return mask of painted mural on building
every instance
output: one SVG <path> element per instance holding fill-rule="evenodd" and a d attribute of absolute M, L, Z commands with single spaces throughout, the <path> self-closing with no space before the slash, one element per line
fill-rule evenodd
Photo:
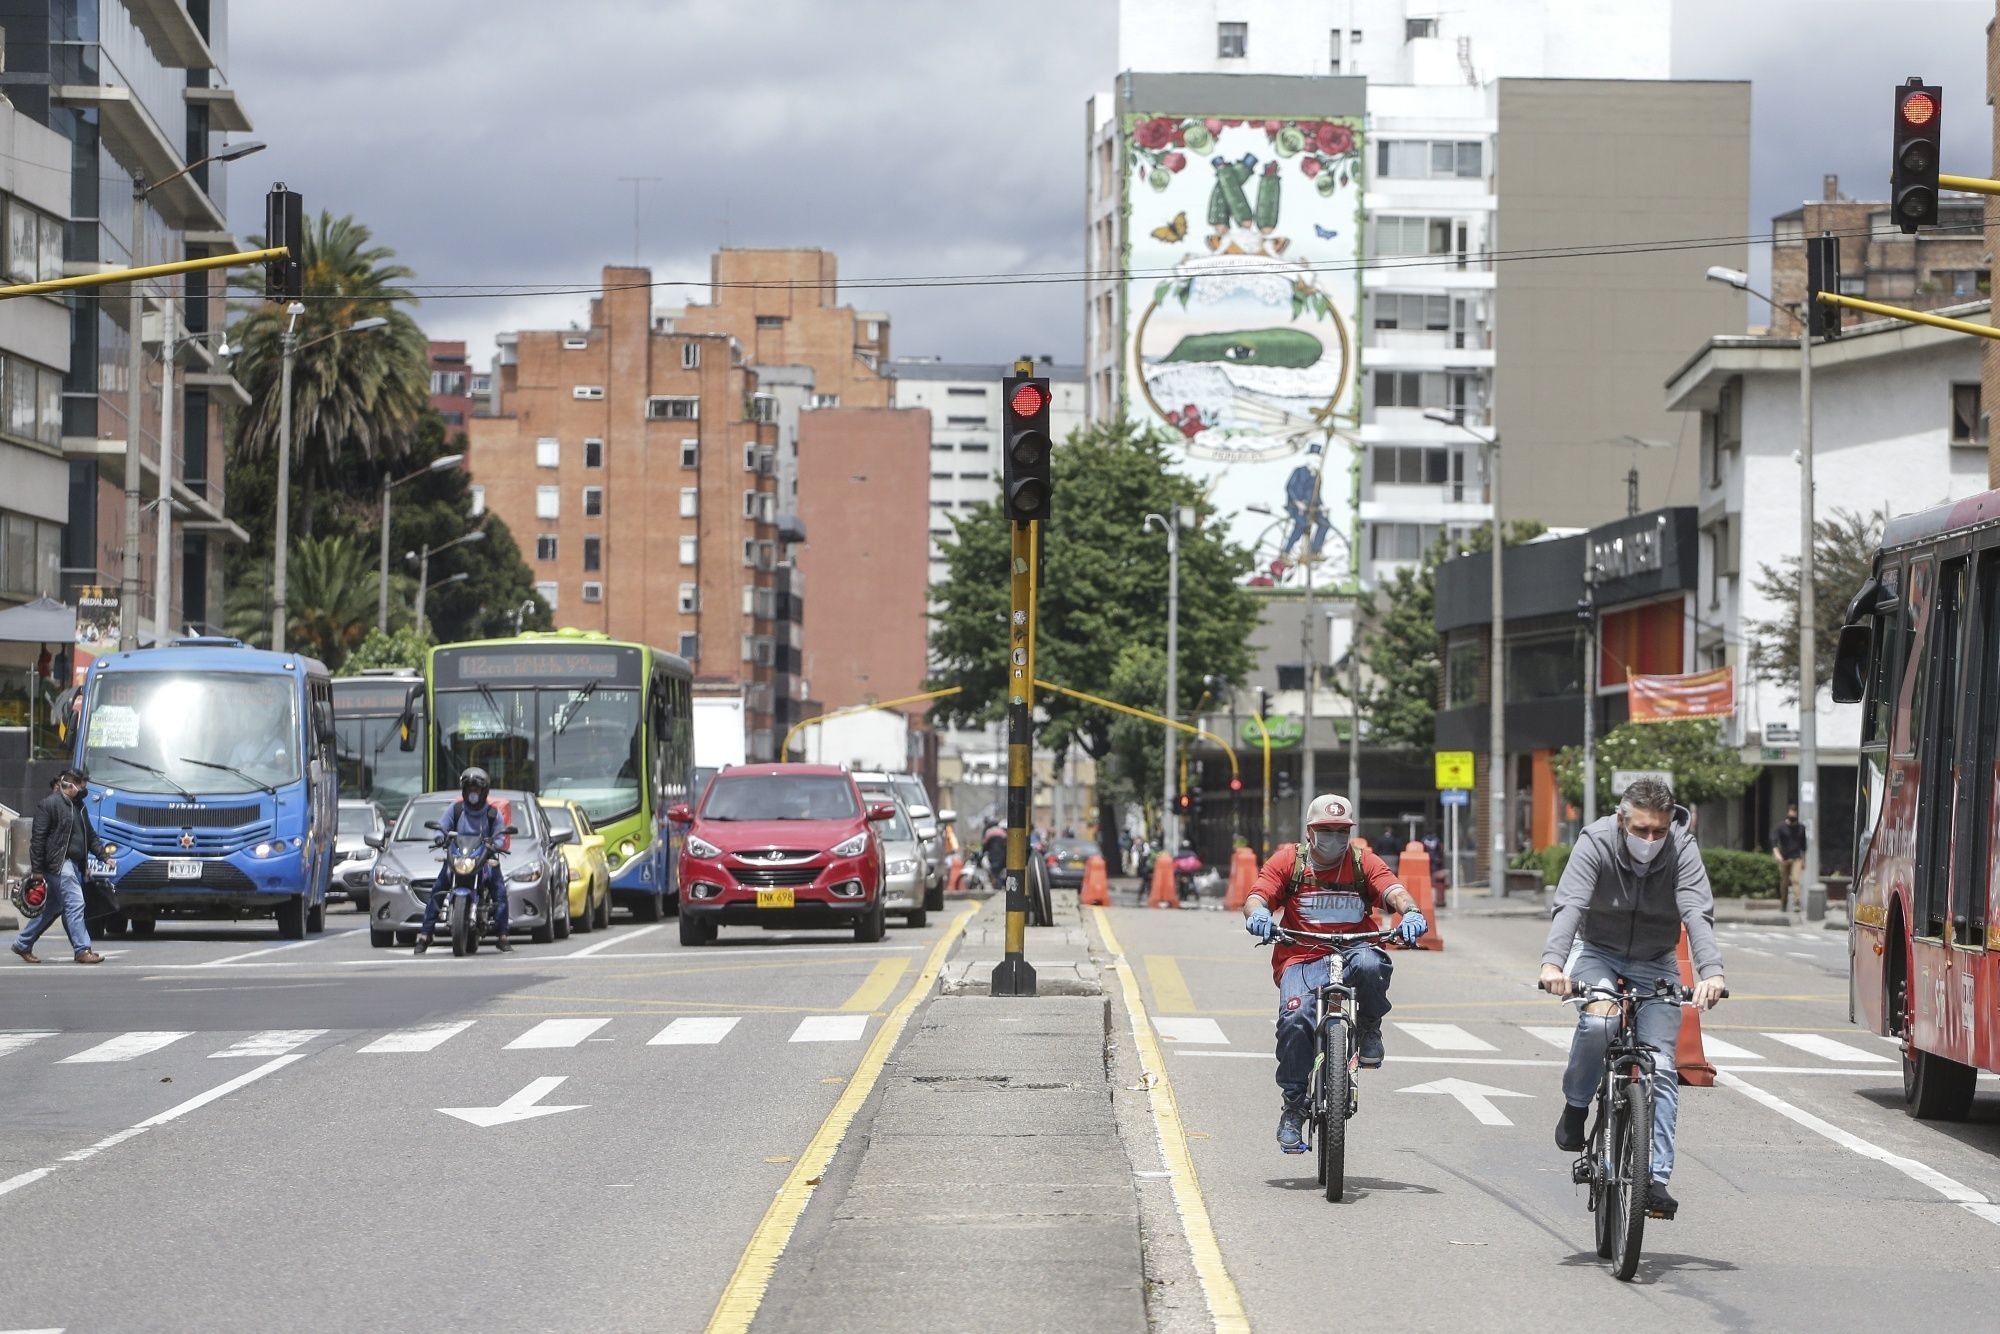
<path fill-rule="evenodd" d="M 1167 429 L 1180 443 L 1185 470 L 1200 478 L 1236 539 L 1256 552 L 1255 583 L 1301 583 L 1310 564 L 1315 584 L 1339 583 L 1348 577 L 1358 474 L 1361 139 L 1359 118 L 1271 119 L 1152 114 L 1127 116 L 1123 126 L 1128 289 L 1124 400 L 1135 419 Z"/>

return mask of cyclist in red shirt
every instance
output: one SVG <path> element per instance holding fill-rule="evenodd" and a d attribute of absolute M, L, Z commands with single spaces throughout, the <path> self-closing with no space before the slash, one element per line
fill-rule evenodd
<path fill-rule="evenodd" d="M 1358 933 L 1380 930 L 1375 913 L 1381 908 L 1404 914 L 1395 930 L 1404 944 L 1412 944 L 1428 931 L 1428 922 L 1392 870 L 1372 852 L 1351 846 L 1354 815 L 1345 797 L 1323 793 L 1310 804 L 1303 843 L 1280 847 L 1266 863 L 1244 907 L 1248 932 L 1268 940 L 1277 926 L 1301 932 Z M 1284 1100 L 1277 1140 L 1285 1153 L 1304 1153 L 1302 1130 L 1315 1035 L 1310 997 L 1328 981 L 1329 945 L 1277 943 L 1273 963 L 1280 996 L 1277 1030 L 1277 1080 Z M 1390 1007 L 1388 993 L 1392 964 L 1386 953 L 1371 944 L 1342 948 L 1346 981 L 1355 988 L 1360 1066 L 1378 1068 L 1385 1058 L 1380 1023 Z"/>

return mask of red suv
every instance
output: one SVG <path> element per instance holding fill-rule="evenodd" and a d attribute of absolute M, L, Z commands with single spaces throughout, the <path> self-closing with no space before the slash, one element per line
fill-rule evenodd
<path fill-rule="evenodd" d="M 697 810 L 679 804 L 668 810 L 669 820 L 688 825 L 679 868 L 680 940 L 689 946 L 713 942 L 720 925 L 751 925 L 774 929 L 852 926 L 857 942 L 874 943 L 884 937 L 883 857 L 874 822 L 894 817 L 895 807 L 886 803 L 867 804 L 848 772 L 832 765 L 769 764 L 735 767 L 716 774 L 702 794 Z"/>

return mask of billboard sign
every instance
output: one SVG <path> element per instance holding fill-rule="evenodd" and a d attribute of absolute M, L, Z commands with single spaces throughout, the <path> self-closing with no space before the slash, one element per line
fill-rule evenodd
<path fill-rule="evenodd" d="M 1707 672 L 1675 675 L 1644 675 L 1628 673 L 1629 722 L 1644 723 L 1732 716 L 1735 710 L 1732 668 L 1725 666 Z"/>

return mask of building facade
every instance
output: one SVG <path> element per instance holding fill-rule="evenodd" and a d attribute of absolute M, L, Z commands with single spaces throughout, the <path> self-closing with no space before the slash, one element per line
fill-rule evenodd
<path fill-rule="evenodd" d="M 465 342 L 431 340 L 429 346 L 430 406 L 442 416 L 449 435 L 465 429 L 466 424 L 477 408 L 472 382 L 474 377 L 468 361 Z"/>
<path fill-rule="evenodd" d="M 1795 306 L 1805 299 L 1807 274 L 1805 239 L 1831 232 L 1839 241 L 1842 293 L 1922 311 L 1977 300 L 1988 294 L 1990 266 L 1983 230 L 1984 204 L 1980 196 L 1947 192 L 1940 197 L 1938 228 L 1905 235 L 1894 223 L 1887 200 L 1850 200 L 1840 193 L 1838 176 L 1825 176 L 1822 196 L 1772 219 L 1770 296 L 1780 305 Z M 1872 318 L 1863 312 L 1840 311 L 1844 324 L 1857 324 Z"/>
<path fill-rule="evenodd" d="M 227 134 L 252 128 L 224 74 L 228 51 L 227 0 L 192 0 L 185 4 L 65 0 L 0 0 L 7 52 L 0 88 L 21 114 L 68 141 L 67 207 L 41 212 L 51 230 L 36 242 L 38 269 L 73 273 L 190 258 L 242 249 L 225 223 L 227 166 L 219 161 L 182 170 L 223 148 Z M 157 283 L 146 293 L 137 420 L 128 422 L 130 321 L 124 289 L 71 298 L 66 368 L 46 361 L 41 368 L 61 375 L 33 400 L 38 433 L 52 420 L 70 472 L 62 561 L 64 588 L 119 584 L 125 541 L 125 457 L 128 432 L 138 435 L 144 497 L 158 492 L 160 423 L 160 306 L 171 301 L 177 331 L 174 454 L 167 464 L 174 505 L 169 607 L 171 629 L 220 623 L 222 544 L 245 536 L 226 516 L 222 461 L 224 411 L 249 400 L 217 356 L 225 318 L 226 275 L 216 270 Z M 137 629 L 150 639 L 156 579 L 151 516 L 141 526 Z M 26 232 L 9 234 L 25 247 Z"/>
<path fill-rule="evenodd" d="M 795 678 L 778 667 L 781 539 L 776 515 L 775 415 L 737 341 L 727 334 L 677 332 L 651 312 L 649 270 L 607 266 L 583 329 L 514 332 L 503 337 L 493 386 L 497 412 L 469 419 L 468 468 L 489 507 L 513 529 L 558 624 L 596 630 L 677 652 L 692 664 L 698 681 L 741 684 L 745 688 L 747 753 L 755 760 L 773 756 L 777 697 L 795 691 Z M 796 616 L 797 594 L 788 589 L 788 614 Z"/>

